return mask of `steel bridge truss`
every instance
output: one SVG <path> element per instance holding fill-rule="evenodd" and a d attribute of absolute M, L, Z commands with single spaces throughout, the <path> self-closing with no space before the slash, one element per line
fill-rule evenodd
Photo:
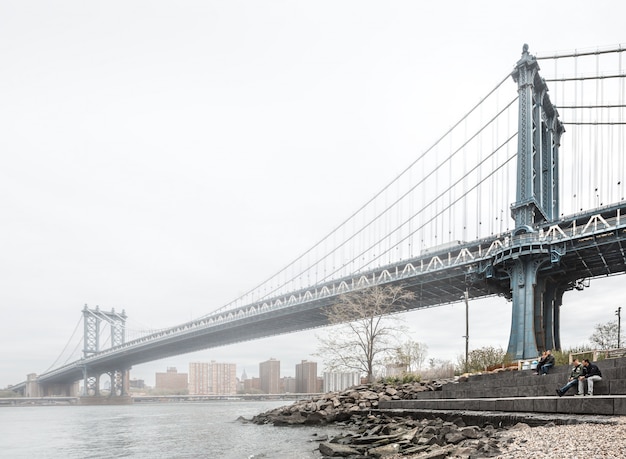
<path fill-rule="evenodd" d="M 103 311 L 98 307 L 92 309 L 85 305 L 83 311 L 84 335 L 84 346 L 83 353 L 85 363 L 89 357 L 97 354 L 101 351 L 100 346 L 101 329 L 102 321 L 110 325 L 110 335 L 111 347 L 116 347 L 124 344 L 125 340 L 125 323 L 127 318 L 124 309 L 121 314 L 116 313 L 114 309 L 110 311 Z M 83 395 L 100 396 L 99 381 L 102 372 L 93 370 L 86 362 L 83 367 L 83 376 L 84 384 Z M 120 368 L 110 371 L 105 372 L 110 376 L 110 396 L 124 395 L 124 380 L 128 370 L 124 368 Z"/>

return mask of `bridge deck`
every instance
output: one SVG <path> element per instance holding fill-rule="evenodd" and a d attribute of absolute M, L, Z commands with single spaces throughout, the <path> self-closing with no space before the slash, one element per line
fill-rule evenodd
<path fill-rule="evenodd" d="M 581 279 L 626 273 L 626 203 L 622 203 L 576 214 L 540 228 L 534 233 L 515 235 L 508 233 L 464 244 L 439 252 L 429 253 L 417 258 L 402 261 L 347 278 L 338 279 L 313 287 L 285 294 L 227 311 L 220 311 L 197 320 L 151 334 L 98 353 L 90 357 L 40 375 L 39 380 L 46 383 L 75 381 L 82 378 L 85 366 L 94 373 L 130 368 L 134 365 L 170 356 L 281 334 L 328 325 L 324 309 L 335 302 L 341 294 L 375 285 L 399 283 L 414 291 L 417 296 L 408 309 L 418 309 L 459 302 L 467 289 L 470 299 L 496 295 L 511 297 L 511 282 L 505 264 L 519 257 L 530 254 L 542 256 L 546 260 L 540 269 L 556 281 L 573 287 Z"/>

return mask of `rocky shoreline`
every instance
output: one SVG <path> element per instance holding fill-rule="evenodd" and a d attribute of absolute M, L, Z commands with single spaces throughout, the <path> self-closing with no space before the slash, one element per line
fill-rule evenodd
<path fill-rule="evenodd" d="M 518 422 L 512 417 L 509 424 L 486 416 L 478 420 L 474 419 L 471 425 L 465 421 L 463 416 L 451 414 L 444 419 L 436 413 L 422 414 L 418 420 L 415 416 L 388 414 L 378 411 L 379 400 L 415 399 L 418 392 L 438 390 L 446 383 L 456 383 L 453 379 L 396 385 L 379 383 L 357 386 L 344 391 L 325 394 L 268 411 L 255 416 L 249 421 L 258 424 L 270 424 L 278 426 L 319 425 L 334 425 L 341 429 L 339 434 L 331 438 L 319 437 L 315 439 L 319 444 L 319 451 L 323 458 L 341 457 L 350 459 L 367 458 L 415 458 L 432 459 L 457 457 L 462 458 L 513 457 L 506 454 L 513 446 L 527 445 L 530 428 L 528 424 Z M 534 424 L 554 428 L 555 422 L 543 419 Z M 577 423 L 576 419 L 562 419 L 563 424 Z"/>
<path fill-rule="evenodd" d="M 450 421 L 435 417 L 420 420 L 402 416 L 392 416 L 377 412 L 378 401 L 385 400 L 414 399 L 418 392 L 440 389 L 448 380 L 397 385 L 381 384 L 362 385 L 340 392 L 324 394 L 310 399 L 304 400 L 257 415 L 250 421 L 259 424 L 272 424 L 278 426 L 317 425 L 333 424 L 342 428 L 342 433 L 330 439 L 319 438 L 319 451 L 323 457 L 344 457 L 350 459 L 369 457 L 385 457 L 415 455 L 431 459 L 449 457 L 494 457 L 501 453 L 499 446 L 501 429 L 489 424 L 467 426 L 460 416 Z"/>

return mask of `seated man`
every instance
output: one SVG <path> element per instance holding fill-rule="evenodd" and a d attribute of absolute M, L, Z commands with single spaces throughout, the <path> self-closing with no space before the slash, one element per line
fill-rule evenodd
<path fill-rule="evenodd" d="M 543 351 L 541 356 L 538 361 L 535 372 L 536 375 L 539 375 L 541 371 L 541 368 L 545 362 L 547 356 L 547 352 L 545 351 Z"/>
<path fill-rule="evenodd" d="M 582 381 L 579 380 L 583 373 L 583 366 L 579 363 L 578 359 L 573 359 L 573 367 L 571 372 L 567 383 L 563 387 L 559 389 L 557 387 L 556 392 L 559 397 L 563 396 L 570 388 L 578 384 L 582 384 Z M 579 386 L 579 388 L 578 395 L 584 395 Z"/>
<path fill-rule="evenodd" d="M 541 366 L 541 372 L 542 376 L 547 374 L 549 369 L 555 364 L 555 359 L 553 355 L 551 354 L 551 350 L 546 350 L 546 355 L 544 360 Z"/>
<path fill-rule="evenodd" d="M 578 390 L 579 394 L 584 393 L 584 381 L 587 381 L 587 393 L 589 396 L 593 396 L 594 382 L 602 381 L 602 375 L 598 367 L 587 359 L 583 359 L 583 374 L 579 378 L 579 386 Z"/>

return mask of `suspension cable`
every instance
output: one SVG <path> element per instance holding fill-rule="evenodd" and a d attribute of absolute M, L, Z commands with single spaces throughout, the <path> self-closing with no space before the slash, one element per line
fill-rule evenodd
<path fill-rule="evenodd" d="M 313 265 L 314 266 L 321 264 L 323 260 L 333 254 L 368 228 L 376 221 L 388 212 L 403 199 L 429 178 L 431 177 L 461 151 L 510 107 L 518 98 L 518 95 L 502 109 L 459 147 L 451 154 L 434 168 L 400 197 L 393 202 L 357 231 L 337 246 L 329 253 L 324 256 L 321 260 L 317 260 Z M 258 299 L 261 300 L 270 297 L 276 292 L 303 273 L 298 273 L 264 294 Z M 440 193 L 433 201 L 438 201 L 449 189 Z M 372 248 L 371 246 L 370 249 L 366 250 L 357 256 L 361 256 Z M 323 279 L 327 279 L 329 275 L 325 275 Z M 336 270 L 331 273 L 334 274 L 339 271 Z M 474 171 L 477 168 L 473 168 L 470 172 Z M 354 257 L 351 262 L 358 258 Z"/>
<path fill-rule="evenodd" d="M 593 51 L 579 52 L 575 51 L 562 54 L 556 54 L 549 56 L 536 56 L 535 58 L 538 60 L 561 59 L 564 58 L 575 58 L 585 56 L 598 55 L 602 54 L 617 53 L 623 53 L 626 49 L 620 44 L 617 48 L 613 48 L 604 50 L 597 50 Z"/>
<path fill-rule="evenodd" d="M 558 109 L 584 109 L 605 108 L 625 108 L 626 104 L 615 104 L 593 105 L 587 105 L 583 104 L 584 105 L 556 105 L 554 106 Z"/>
<path fill-rule="evenodd" d="M 573 122 L 563 121 L 561 122 L 565 125 L 591 125 L 595 126 L 602 125 L 626 125 L 626 122 L 577 122 Z"/>
<path fill-rule="evenodd" d="M 575 81 L 596 80 L 600 80 L 616 78 L 622 78 L 626 77 L 626 74 L 613 74 L 611 75 L 600 75 L 588 76 L 572 77 L 550 78 L 543 80 L 546 82 L 560 82 Z"/>
<path fill-rule="evenodd" d="M 79 348 L 83 342 L 83 338 L 81 338 L 77 343 L 73 350 L 72 351 L 65 360 L 62 365 L 64 365 L 68 364 L 73 357 L 71 356 L 77 355 L 79 350 Z"/>
<path fill-rule="evenodd" d="M 63 348 L 59 355 L 56 359 L 44 372 L 45 373 L 49 371 L 54 367 L 55 367 L 67 349 L 70 344 L 74 340 L 74 336 L 82 320 L 82 316 L 78 321 L 70 337 Z"/>
<path fill-rule="evenodd" d="M 479 163 L 474 166 L 467 174 L 459 178 L 455 183 L 450 185 L 443 193 L 432 199 L 415 214 L 408 219 L 401 223 L 398 227 L 394 229 L 394 232 L 400 229 L 416 216 L 435 202 L 442 196 L 464 180 L 466 176 L 477 170 L 483 164 L 518 135 L 515 133 L 510 137 L 501 145 Z M 454 204 L 455 204 L 466 196 L 463 195 L 452 201 L 446 206 L 441 209 L 429 220 L 423 223 L 410 234 L 402 238 L 400 242 L 404 242 L 406 239 L 431 222 L 437 217 L 444 213 Z M 493 170 L 490 174 L 470 188 L 467 192 L 472 191 L 478 187 L 490 177 L 516 157 L 514 154 L 513 156 Z M 351 260 L 343 265 L 343 267 L 356 260 L 374 247 L 373 245 L 364 250 Z M 334 274 L 341 271 L 337 269 L 326 276 L 323 280 L 327 280 Z M 386 253 L 378 255 L 374 260 L 378 259 Z"/>
<path fill-rule="evenodd" d="M 238 300 L 254 292 L 274 278 L 294 265 L 301 259 L 314 250 L 327 240 L 341 228 L 373 202 L 406 173 L 418 162 L 422 159 L 479 107 L 510 78 L 510 73 L 507 74 L 488 94 L 477 103 L 457 122 L 450 128 L 408 166 L 403 170 L 390 182 L 386 185 L 377 193 L 319 241 L 310 248 L 294 259 L 286 266 L 273 275 L 241 295 L 236 299 L 221 307 L 201 317 L 203 318 L 215 313 L 228 309 Z M 261 298 L 268 297 L 265 293 Z"/>

